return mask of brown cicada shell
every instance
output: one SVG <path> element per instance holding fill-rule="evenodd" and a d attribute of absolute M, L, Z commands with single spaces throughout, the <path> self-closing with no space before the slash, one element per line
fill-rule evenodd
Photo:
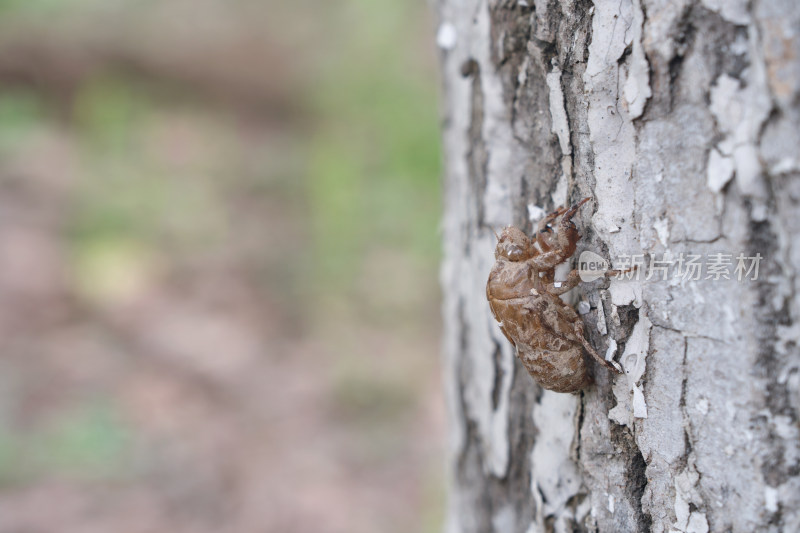
<path fill-rule="evenodd" d="M 579 237 L 577 229 L 571 219 L 589 197 L 567 209 L 563 207 L 545 217 L 538 225 L 536 233 L 532 239 L 516 227 L 508 226 L 498 238 L 495 254 L 496 262 L 490 273 L 487 285 L 487 296 L 491 310 L 503 333 L 516 348 L 517 355 L 533 378 L 544 388 L 559 392 L 577 392 L 593 382 L 585 352 L 608 369 L 620 373 L 618 369 L 599 355 L 584 337 L 583 323 L 576 311 L 558 297 L 578 285 L 580 281 L 578 270 L 572 270 L 564 282 L 554 282 L 555 267 L 574 255 Z M 618 274 L 618 271 L 607 271 L 606 275 Z"/>

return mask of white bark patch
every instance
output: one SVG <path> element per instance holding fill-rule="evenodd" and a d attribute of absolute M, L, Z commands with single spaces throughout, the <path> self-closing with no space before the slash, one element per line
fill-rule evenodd
<path fill-rule="evenodd" d="M 699 480 L 699 474 L 691 465 L 688 469 L 676 476 L 675 481 L 675 491 L 676 495 L 674 508 L 676 517 L 675 528 L 682 533 L 707 533 L 709 530 L 707 519 L 704 513 L 698 510 L 690 511 L 690 503 L 699 508 L 705 505 L 698 491 L 697 487 Z"/>
<path fill-rule="evenodd" d="M 539 435 L 531 453 L 532 470 L 531 481 L 533 494 L 541 493 L 544 497 L 543 507 L 538 508 L 542 511 L 537 513 L 537 522 L 543 530 L 545 517 L 555 517 L 555 531 L 564 530 L 575 517 L 571 510 L 567 507 L 567 503 L 581 488 L 581 478 L 579 470 L 569 454 L 575 434 L 575 416 L 579 405 L 577 396 L 549 391 L 543 391 L 541 401 L 534 406 L 532 415 L 536 427 L 549 429 Z"/>
<path fill-rule="evenodd" d="M 597 327 L 598 331 L 602 336 L 606 336 L 608 332 L 607 327 L 606 318 L 602 303 L 598 302 L 596 309 L 597 313 Z"/>
<path fill-rule="evenodd" d="M 609 418 L 621 425 L 626 425 L 632 427 L 633 418 L 647 418 L 647 408 L 642 390 L 638 382 L 644 374 L 646 367 L 646 358 L 649 346 L 649 336 L 652 325 L 646 315 L 641 311 L 639 320 L 636 324 L 626 345 L 625 350 L 620 360 L 628 380 L 617 380 L 614 385 L 613 391 L 618 404 L 609 413 Z"/>
<path fill-rule="evenodd" d="M 638 385 L 634 384 L 632 386 L 633 397 L 632 401 L 633 413 L 634 418 L 646 419 L 648 415 L 647 414 L 647 408 L 642 390 Z"/>
<path fill-rule="evenodd" d="M 702 398 L 696 402 L 695 407 L 698 412 L 703 415 L 707 415 L 709 411 L 709 402 L 707 398 Z"/>
<path fill-rule="evenodd" d="M 768 512 L 775 513 L 778 509 L 778 490 L 772 487 L 768 486 L 765 489 L 764 500 L 765 498 L 765 508 Z"/>
<path fill-rule="evenodd" d="M 800 170 L 800 164 L 796 158 L 789 156 L 787 156 L 782 158 L 776 163 L 770 167 L 770 173 L 777 175 L 782 174 L 788 174 L 795 171 Z"/>
<path fill-rule="evenodd" d="M 609 288 L 612 300 L 612 304 L 616 306 L 622 306 L 632 304 L 636 307 L 641 307 L 642 289 L 642 282 L 638 280 L 619 280 L 612 278 Z M 638 275 L 644 277 L 643 272 Z"/>
<path fill-rule="evenodd" d="M 537 222 L 545 216 L 547 212 L 542 208 L 532 203 L 527 205 L 528 215 L 529 221 L 533 222 Z"/>
<path fill-rule="evenodd" d="M 724 187 L 730 180 L 733 176 L 734 170 L 734 162 L 730 157 L 724 156 L 716 149 L 711 148 L 709 155 L 707 173 L 707 184 L 710 190 L 716 193 L 721 192 Z"/>
<path fill-rule="evenodd" d="M 566 110 L 565 108 L 563 91 L 561 85 L 561 71 L 558 66 L 554 66 L 552 71 L 546 75 L 546 82 L 550 90 L 549 97 L 550 109 L 553 133 L 557 135 L 561 149 L 562 154 L 566 156 L 572 152 L 569 134 L 569 129 Z"/>
<path fill-rule="evenodd" d="M 554 205 L 559 206 L 566 205 L 567 201 L 568 187 L 568 180 L 566 175 L 562 172 L 557 184 L 555 191 L 550 195 Z M 561 162 L 569 161 L 569 158 L 564 158 Z M 563 169 L 563 163 L 562 165 L 562 171 Z"/>
<path fill-rule="evenodd" d="M 509 505 L 500 508 L 492 517 L 492 526 L 495 531 L 512 531 L 515 523 L 515 513 L 513 507 Z"/>
<path fill-rule="evenodd" d="M 644 17 L 639 0 L 635 0 L 633 11 L 633 21 L 629 37 L 632 50 L 627 77 L 623 90 L 631 120 L 641 116 L 647 101 L 652 94 L 649 84 L 649 65 L 643 49 L 641 40 Z"/>
<path fill-rule="evenodd" d="M 669 237 L 669 220 L 665 218 L 661 218 L 654 223 L 654 228 L 656 231 L 659 240 L 664 247 L 668 247 Z"/>
<path fill-rule="evenodd" d="M 761 178 L 762 171 L 756 146 L 762 124 L 767 117 L 772 106 L 769 97 L 765 92 L 767 84 L 763 69 L 757 61 L 742 74 L 748 84 L 743 88 L 740 81 L 724 74 L 718 77 L 711 91 L 711 109 L 720 130 L 726 137 L 718 146 L 721 155 L 731 153 L 736 171 L 736 179 L 743 193 L 753 197 L 762 198 L 766 195 Z"/>
<path fill-rule="evenodd" d="M 472 54 L 469 44 L 477 40 L 474 26 L 469 19 L 459 16 L 458 10 L 447 10 L 442 13 L 442 20 L 449 21 L 455 26 L 457 34 L 464 37 L 456 42 L 444 65 L 446 79 L 450 80 L 448 87 L 448 99 L 445 112 L 453 126 L 443 137 L 444 148 L 449 153 L 465 154 L 468 149 L 469 114 L 461 110 L 470 109 L 471 92 L 471 81 L 460 75 L 460 65 Z M 459 311 L 465 287 L 464 276 L 468 274 L 469 264 L 464 260 L 465 237 L 460 231 L 461 220 L 455 216 L 445 217 L 443 230 L 446 235 L 458 236 L 444 241 L 445 260 L 442 265 L 441 282 L 444 287 L 452 287 L 456 290 L 445 292 L 443 305 L 446 331 L 457 331 L 462 325 L 458 323 Z M 466 430 L 465 415 L 461 411 L 460 391 L 457 379 L 460 354 L 460 341 L 456 335 L 446 335 L 444 343 L 445 392 L 450 423 L 449 438 L 449 470 L 455 470 L 455 458 L 459 456 L 466 440 Z M 448 197 L 453 211 L 468 216 L 475 210 L 468 204 L 468 186 L 465 180 L 451 179 Z M 450 176 L 465 176 L 469 173 L 466 158 L 461 157 L 448 159 L 447 171 Z M 456 531 L 460 530 L 460 513 L 456 512 L 458 508 L 458 498 L 450 498 L 449 504 L 447 531 Z"/>
<path fill-rule="evenodd" d="M 436 37 L 437 46 L 444 50 L 452 50 L 455 46 L 457 42 L 457 31 L 454 25 L 449 22 L 444 22 L 439 26 Z"/>
<path fill-rule="evenodd" d="M 491 74 L 494 70 L 488 41 L 479 40 L 472 45 L 472 56 L 478 63 L 482 72 L 488 73 L 481 76 L 481 90 L 483 94 L 483 122 L 482 137 L 485 143 L 488 156 L 486 175 L 487 191 L 483 198 L 486 222 L 491 225 L 506 225 L 510 223 L 513 209 L 509 184 L 512 176 L 517 175 L 523 172 L 521 157 L 515 157 L 513 150 L 515 143 L 511 126 L 508 120 L 502 82 L 499 77 Z M 481 3 L 475 17 L 475 26 L 478 33 L 485 36 L 490 35 L 490 20 L 487 4 Z"/>
<path fill-rule="evenodd" d="M 617 349 L 617 343 L 614 339 L 610 339 L 609 342 L 608 348 L 604 357 L 606 361 L 611 361 L 616 353 Z"/>
<path fill-rule="evenodd" d="M 465 403 L 471 418 L 476 422 L 486 460 L 485 464 L 488 471 L 498 476 L 504 476 L 507 468 L 509 448 L 508 439 L 508 412 L 509 392 L 513 375 L 513 359 L 515 355 L 511 346 L 506 340 L 486 305 L 465 306 L 466 321 L 471 325 L 467 333 L 469 351 L 463 355 L 472 369 L 472 378 L 466 385 Z M 479 294 L 485 290 L 486 279 L 495 259 L 493 253 L 495 237 L 490 234 L 477 239 L 476 246 L 471 259 L 475 264 L 464 273 L 463 282 L 470 284 L 462 289 L 465 294 Z M 494 392 L 496 371 L 500 371 L 502 375 L 497 407 L 493 407 L 492 397 Z M 497 369 L 494 358 L 485 356 L 494 352 L 497 345 L 501 346 L 501 354 Z"/>
<path fill-rule="evenodd" d="M 689 522 L 685 533 L 708 533 L 709 527 L 705 514 L 700 512 L 692 512 L 690 516 Z"/>
<path fill-rule="evenodd" d="M 503 227 L 508 225 L 511 221 L 508 210 L 504 208 L 497 209 L 497 206 L 509 206 L 511 201 L 509 187 L 501 180 L 487 179 L 486 191 L 484 197 L 484 205 L 486 220 L 494 227 Z"/>
<path fill-rule="evenodd" d="M 493 71 L 488 41 L 484 37 L 489 34 L 489 20 L 487 8 L 482 2 L 472 2 L 473 6 L 459 8 L 474 10 L 476 14 L 475 18 L 462 16 L 459 10 L 443 14 L 444 20 L 453 22 L 458 39 L 448 58 L 446 65 L 446 75 L 452 80 L 459 80 L 448 87 L 450 116 L 452 128 L 445 139 L 445 148 L 448 153 L 468 153 L 469 114 L 464 114 L 461 110 L 470 109 L 472 95 L 471 80 L 462 76 L 460 72 L 461 65 L 468 59 L 476 60 L 482 73 Z M 485 223 L 493 227 L 500 227 L 511 224 L 512 202 L 509 184 L 512 175 L 519 171 L 519 162 L 512 161 L 512 147 L 514 141 L 510 126 L 506 118 L 501 81 L 495 76 L 481 75 L 481 91 L 483 95 L 483 127 L 482 134 L 489 157 L 487 164 L 486 191 L 482 196 Z M 448 175 L 466 175 L 470 173 L 464 157 L 449 160 Z M 470 197 L 465 190 L 460 195 L 454 190 L 451 196 L 462 201 Z M 462 211 L 466 216 L 474 215 L 468 207 Z"/>
<path fill-rule="evenodd" d="M 629 181 L 636 159 L 635 129 L 632 122 L 641 111 L 650 92 L 646 79 L 647 69 L 643 55 L 638 59 L 631 58 L 633 65 L 628 64 L 623 70 L 617 61 L 630 44 L 639 49 L 643 16 L 638 1 L 624 0 L 620 2 L 596 2 L 592 25 L 592 36 L 586 70 L 583 77 L 589 105 L 587 117 L 594 158 L 595 194 L 597 209 L 591 221 L 609 246 L 609 252 L 612 258 L 627 254 L 638 253 L 639 237 L 635 228 L 630 222 L 633 218 L 634 193 Z M 631 95 L 636 92 L 634 102 L 619 106 L 621 98 L 618 88 L 627 84 Z"/>
<path fill-rule="evenodd" d="M 646 34 L 645 44 L 649 52 L 655 52 L 663 58 L 672 58 L 675 54 L 675 28 L 678 22 L 684 14 L 686 8 L 690 4 L 690 0 L 671 0 L 667 2 L 656 2 L 646 1 L 647 19 L 644 30 Z"/>

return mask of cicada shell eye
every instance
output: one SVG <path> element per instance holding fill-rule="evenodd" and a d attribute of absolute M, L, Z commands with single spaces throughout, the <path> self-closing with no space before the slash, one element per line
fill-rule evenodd
<path fill-rule="evenodd" d="M 511 261 L 523 261 L 531 257 L 531 241 L 522 231 L 515 227 L 509 226 L 503 230 L 499 238 L 496 248 L 495 254 L 496 258 L 504 257 Z"/>

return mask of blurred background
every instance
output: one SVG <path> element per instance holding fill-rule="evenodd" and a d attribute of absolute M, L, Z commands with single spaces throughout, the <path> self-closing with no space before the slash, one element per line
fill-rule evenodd
<path fill-rule="evenodd" d="M 443 412 L 439 371 L 439 148 L 436 63 L 431 13 L 424 0 L 225 0 L 0 0 L 0 507 L 0 533 L 313 532 L 434 532 L 441 527 L 443 496 Z"/>

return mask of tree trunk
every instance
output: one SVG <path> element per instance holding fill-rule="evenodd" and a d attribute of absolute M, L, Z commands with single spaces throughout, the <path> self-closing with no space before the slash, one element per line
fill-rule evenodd
<path fill-rule="evenodd" d="M 444 137 L 446 156 L 446 212 L 444 224 L 445 368 L 451 424 L 448 532 L 800 531 L 800 450 L 797 427 L 800 402 L 800 302 L 797 298 L 800 221 L 800 5 L 794 0 L 561 0 L 438 0 L 444 84 Z M 599 353 L 613 352 L 627 373 L 618 377 L 596 367 L 596 384 L 576 395 L 543 391 L 527 374 L 489 313 L 484 287 L 494 259 L 495 230 L 512 223 L 530 232 L 532 217 L 587 196 L 594 198 L 574 218 L 582 235 L 578 251 L 592 250 L 616 265 L 628 256 L 645 254 L 638 280 L 593 281 L 575 290 L 587 336 Z M 701 256 L 701 280 L 683 278 L 677 269 L 679 254 Z M 737 256 L 761 257 L 758 271 L 737 279 Z M 727 279 L 714 279 L 714 258 L 730 261 Z M 651 260 L 672 261 L 666 280 L 649 266 Z"/>

